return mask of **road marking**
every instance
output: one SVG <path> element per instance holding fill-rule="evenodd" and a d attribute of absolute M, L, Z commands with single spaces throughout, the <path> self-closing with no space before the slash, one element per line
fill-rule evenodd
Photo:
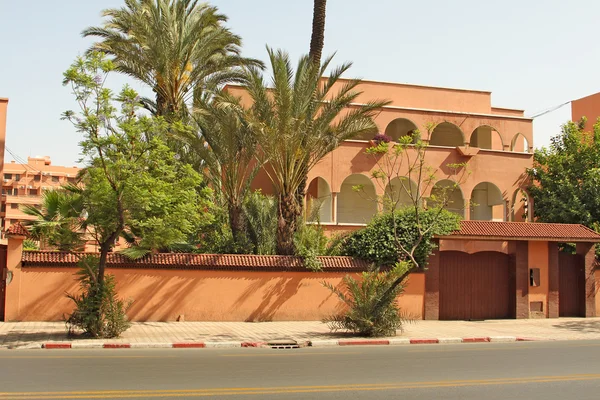
<path fill-rule="evenodd" d="M 5 357 L 0 355 L 0 359 L 97 359 L 101 358 L 110 359 L 124 359 L 147 358 L 176 358 L 176 356 L 131 356 L 9 356 Z"/>
<path fill-rule="evenodd" d="M 445 387 L 458 387 L 525 384 L 573 381 L 600 380 L 600 374 L 575 374 L 562 376 L 547 376 L 515 378 L 496 378 L 476 380 L 454 380 L 423 382 L 403 382 L 380 384 L 360 384 L 338 385 L 310 386 L 266 387 L 244 388 L 223 388 L 176 390 L 144 390 L 57 392 L 6 392 L 0 393 L 0 399 L 5 400 L 27 399 L 32 400 L 61 399 L 99 399 L 132 398 L 179 397 L 198 397 L 244 395 L 260 395 L 298 393 L 339 392 L 348 391 L 375 391 L 405 389 L 425 389 Z"/>
<path fill-rule="evenodd" d="M 336 352 L 316 352 L 314 353 L 290 353 L 268 354 L 224 354 L 219 356 L 224 357 L 266 357 L 289 356 L 305 356 L 326 355 L 334 355 L 357 354 L 364 354 L 360 352 L 342 352 L 344 353 Z"/>

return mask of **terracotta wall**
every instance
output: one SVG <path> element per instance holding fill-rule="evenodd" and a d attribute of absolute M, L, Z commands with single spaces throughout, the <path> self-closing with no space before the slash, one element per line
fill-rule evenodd
<path fill-rule="evenodd" d="M 572 121 L 579 121 L 584 115 L 587 119 L 585 129 L 591 131 L 598 118 L 600 117 L 600 92 L 595 94 L 591 95 L 571 102 L 572 116 Z"/>
<path fill-rule="evenodd" d="M 540 272 L 540 279 L 539 286 L 529 286 L 529 302 L 542 302 L 543 306 L 543 315 L 536 315 L 537 313 L 533 312 L 529 315 L 532 317 L 548 317 L 548 301 L 549 281 L 548 242 L 536 241 L 530 241 L 528 249 L 528 257 L 529 269 L 538 268 Z"/>
<path fill-rule="evenodd" d="M 128 314 L 132 321 L 174 321 L 181 315 L 188 321 L 258 321 L 319 320 L 328 315 L 342 311 L 345 306 L 320 283 L 327 281 L 337 287 L 346 273 L 332 272 L 270 272 L 137 269 L 109 269 L 108 273 L 113 274 L 118 282 L 117 289 L 121 297 L 134 300 Z M 13 282 L 7 286 L 6 321 L 59 321 L 72 310 L 72 302 L 65 297 L 65 293 L 77 292 L 78 285 L 73 276 L 75 268 L 55 267 L 25 267 L 15 269 Z M 423 310 L 424 274 L 415 274 L 410 277 L 405 292 L 399 299 L 403 311 L 417 319 L 422 319 Z"/>
<path fill-rule="evenodd" d="M 599 317 L 600 317 L 600 296 L 596 295 L 595 297 L 596 307 L 596 316 Z M 597 291 L 599 287 L 600 289 L 600 269 L 596 269 L 598 270 L 595 270 L 595 277 Z"/>

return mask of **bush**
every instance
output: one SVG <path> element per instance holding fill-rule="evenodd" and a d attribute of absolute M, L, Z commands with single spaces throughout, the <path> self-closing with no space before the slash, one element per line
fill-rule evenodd
<path fill-rule="evenodd" d="M 418 233 L 415 209 L 408 208 L 377 216 L 371 220 L 367 227 L 354 232 L 344 239 L 341 248 L 341 253 L 371 262 L 377 266 L 392 266 L 405 258 L 396 242 L 396 237 L 404 248 L 412 248 L 418 239 Z M 459 228 L 460 217 L 448 211 L 436 209 L 419 210 L 420 223 L 423 229 L 432 227 L 425 236 L 415 252 L 415 258 L 422 267 L 426 265 L 427 259 L 436 246 L 432 240 L 435 235 L 446 235 Z"/>
<path fill-rule="evenodd" d="M 343 301 L 348 306 L 348 310 L 340 314 L 331 316 L 323 320 L 333 332 L 344 330 L 363 336 L 373 337 L 384 336 L 395 336 L 398 329 L 402 330 L 403 323 L 410 320 L 402 315 L 396 300 L 397 296 L 401 294 L 404 289 L 404 284 L 400 284 L 392 291 L 386 293 L 396 279 L 401 276 L 409 267 L 409 263 L 398 263 L 393 269 L 382 272 L 377 268 L 371 271 L 363 272 L 358 280 L 347 274 L 343 279 L 343 289 L 339 289 L 328 283 L 322 283 Z"/>
<path fill-rule="evenodd" d="M 247 220 L 247 226 L 248 230 L 247 235 L 254 249 L 254 254 L 265 255 L 270 255 L 275 254 L 277 227 L 277 200 L 272 196 L 265 195 L 258 191 L 254 191 L 247 196 L 244 203 L 244 210 Z"/>
<path fill-rule="evenodd" d="M 323 228 L 319 225 L 306 224 L 303 220 L 299 220 L 298 227 L 294 239 L 294 243 L 297 255 L 302 258 L 307 269 L 317 272 L 322 270 L 322 266 L 317 257 L 326 253 L 328 240 L 324 233 Z"/>
<path fill-rule="evenodd" d="M 79 263 L 80 270 L 77 274 L 81 289 L 81 295 L 67 295 L 76 305 L 74 312 L 66 320 L 67 329 L 69 334 L 74 334 L 76 329 L 81 329 L 83 333 L 92 337 L 111 338 L 117 337 L 131 326 L 125 314 L 132 301 L 126 302 L 117 298 L 114 278 L 111 274 L 105 276 L 104 284 L 101 289 L 96 281 L 98 273 L 98 260 L 97 256 L 88 255 L 81 259 Z"/>
<path fill-rule="evenodd" d="M 33 240 L 29 239 L 25 239 L 23 242 L 23 250 L 27 250 L 30 251 L 34 250 L 39 250 L 40 248 L 37 242 Z"/>

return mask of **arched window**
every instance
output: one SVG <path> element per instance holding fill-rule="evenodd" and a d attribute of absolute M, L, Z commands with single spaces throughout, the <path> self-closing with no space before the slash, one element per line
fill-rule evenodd
<path fill-rule="evenodd" d="M 353 223 L 364 224 L 368 223 L 377 212 L 377 203 L 375 187 L 373 183 L 367 176 L 360 174 L 354 174 L 347 177 L 343 182 L 337 198 L 337 221 L 340 223 Z"/>
<path fill-rule="evenodd" d="M 418 138 L 414 137 L 414 136 L 418 129 L 416 125 L 411 121 L 407 119 L 403 118 L 397 118 L 389 123 L 385 130 L 385 134 L 390 137 L 393 141 L 397 141 L 401 138 L 405 136 L 413 136 L 413 144 Z"/>
<path fill-rule="evenodd" d="M 331 191 L 328 183 L 322 177 L 317 177 L 311 181 L 307 189 L 307 201 L 306 210 L 307 214 L 306 219 L 310 222 L 332 222 L 332 202 Z"/>
<path fill-rule="evenodd" d="M 455 125 L 451 123 L 447 122 L 442 122 L 435 127 L 432 132 L 429 140 L 429 144 L 435 146 L 455 147 L 464 145 L 464 136 L 461 130 Z"/>
<path fill-rule="evenodd" d="M 531 211 L 531 204 L 528 194 L 522 189 L 517 189 L 513 194 L 512 198 L 511 209 L 511 221 L 520 222 L 530 221 Z"/>
<path fill-rule="evenodd" d="M 476 185 L 471 194 L 471 220 L 496 221 L 506 221 L 505 201 L 499 188 L 491 182 L 483 182 Z"/>
<path fill-rule="evenodd" d="M 528 153 L 529 153 L 529 143 L 527 139 L 523 134 L 519 133 L 515 135 L 516 136 L 512 139 L 511 146 L 511 151 L 515 152 Z"/>
<path fill-rule="evenodd" d="M 431 190 L 431 195 L 427 202 L 428 206 L 434 207 L 442 205 L 444 209 L 464 217 L 464 209 L 465 203 L 463 194 L 461 188 L 453 181 L 446 179 L 437 182 Z"/>
<path fill-rule="evenodd" d="M 503 144 L 502 139 L 500 135 L 493 127 L 487 126 L 481 126 L 476 128 L 471 135 L 470 142 L 470 147 L 477 147 L 482 149 L 497 150 L 503 150 Z"/>
<path fill-rule="evenodd" d="M 383 202 L 385 211 L 396 210 L 413 205 L 418 196 L 417 185 L 405 177 L 394 177 L 385 188 Z"/>

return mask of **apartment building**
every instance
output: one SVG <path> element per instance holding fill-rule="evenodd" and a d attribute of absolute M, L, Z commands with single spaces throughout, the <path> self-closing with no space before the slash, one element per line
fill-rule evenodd
<path fill-rule="evenodd" d="M 52 165 L 50 157 L 46 156 L 40 157 L 28 157 L 27 164 L 20 164 L 13 161 L 4 165 L 2 179 L 2 207 L 0 215 L 2 219 L 1 226 L 3 231 L 18 221 L 24 222 L 36 218 L 26 215 L 22 210 L 23 205 L 33 205 L 41 208 L 43 191 L 57 188 L 69 182 L 75 182 L 79 167 L 69 167 Z"/>
<path fill-rule="evenodd" d="M 591 131 L 594 125 L 600 116 L 600 93 L 596 93 L 576 100 L 571 101 L 572 121 L 579 121 L 582 117 L 586 117 L 587 121 L 585 125 L 585 130 Z"/>

